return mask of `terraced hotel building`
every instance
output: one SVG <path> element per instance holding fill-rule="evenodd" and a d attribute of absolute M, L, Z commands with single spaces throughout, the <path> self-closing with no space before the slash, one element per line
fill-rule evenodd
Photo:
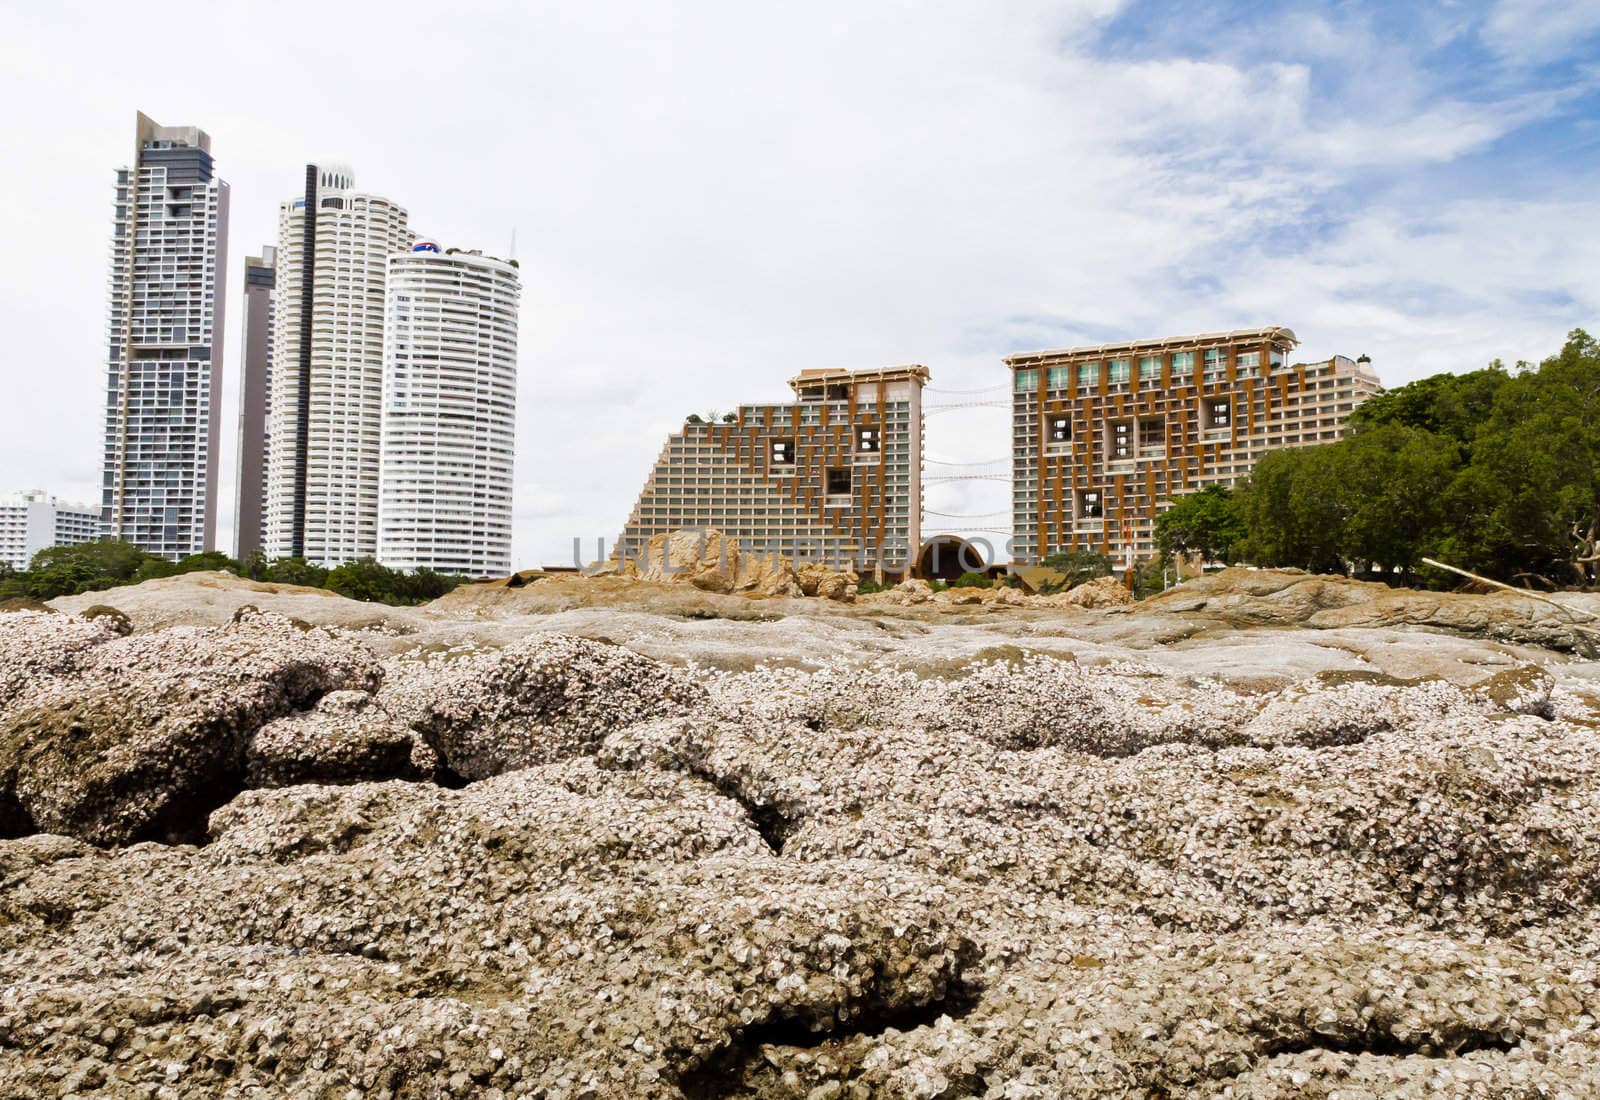
<path fill-rule="evenodd" d="M 921 536 L 923 436 L 922 390 L 930 372 L 915 365 L 868 371 L 808 370 L 791 380 L 795 401 L 777 405 L 744 405 L 715 424 L 692 418 L 668 439 L 620 537 L 617 554 L 641 558 L 651 535 L 685 529 L 715 529 L 737 538 L 747 551 L 775 553 L 855 568 L 867 576 L 904 573 Z"/>
<path fill-rule="evenodd" d="M 1079 550 L 1107 554 L 1120 563 L 1154 555 L 1154 517 L 1173 497 L 1214 484 L 1233 485 L 1266 450 L 1322 444 L 1343 437 L 1352 409 L 1383 389 L 1369 365 L 1339 355 L 1323 362 L 1289 365 L 1288 356 L 1299 341 L 1289 328 L 1272 327 L 1012 355 L 1005 360 L 1013 375 L 1013 561 L 1032 565 L 1053 552 Z"/>

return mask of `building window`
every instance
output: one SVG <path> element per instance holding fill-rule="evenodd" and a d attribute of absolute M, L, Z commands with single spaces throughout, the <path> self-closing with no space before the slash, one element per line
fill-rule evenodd
<path fill-rule="evenodd" d="M 1081 520 L 1095 520 L 1102 519 L 1104 515 L 1104 502 L 1102 494 L 1098 491 L 1088 490 L 1081 490 L 1078 495 L 1077 518 Z"/>
<path fill-rule="evenodd" d="M 878 453 L 881 448 L 880 429 L 876 427 L 858 427 L 856 434 L 856 453 L 871 454 Z"/>
<path fill-rule="evenodd" d="M 1100 365 L 1096 362 L 1089 362 L 1078 365 L 1078 382 L 1080 386 L 1090 386 L 1098 383 L 1100 374 Z"/>
<path fill-rule="evenodd" d="M 1112 384 L 1125 383 L 1129 380 L 1130 370 L 1130 360 L 1125 358 L 1108 360 L 1108 381 Z"/>
<path fill-rule="evenodd" d="M 1152 451 L 1165 451 L 1165 420 L 1158 418 L 1148 418 L 1140 421 L 1138 425 L 1138 442 L 1141 453 L 1146 453 Z"/>
<path fill-rule="evenodd" d="M 1202 427 L 1207 430 L 1220 429 L 1226 429 L 1230 426 L 1232 418 L 1232 404 L 1229 400 L 1206 401 L 1202 406 L 1203 418 Z"/>
<path fill-rule="evenodd" d="M 825 488 L 828 496 L 847 496 L 851 494 L 852 488 L 852 471 L 848 468 L 829 468 L 826 472 Z"/>
<path fill-rule="evenodd" d="M 1141 382 L 1159 380 L 1161 375 L 1161 362 L 1159 356 L 1143 356 L 1138 361 L 1138 375 Z"/>
<path fill-rule="evenodd" d="M 1048 423 L 1048 440 L 1052 443 L 1063 443 L 1070 442 L 1072 437 L 1070 417 L 1066 415 L 1050 416 Z"/>
<path fill-rule="evenodd" d="M 1129 459 L 1133 458 L 1133 423 L 1129 421 L 1118 421 L 1113 423 L 1112 428 L 1110 451 L 1110 456 L 1113 461 Z"/>
<path fill-rule="evenodd" d="M 1047 388 L 1053 390 L 1069 388 L 1070 380 L 1070 368 L 1061 366 L 1047 368 Z"/>
<path fill-rule="evenodd" d="M 1034 391 L 1037 387 L 1038 381 L 1038 375 L 1036 370 L 1020 370 L 1015 373 L 1014 382 L 1014 393 L 1025 393 Z"/>
<path fill-rule="evenodd" d="M 1225 374 L 1228 356 L 1228 348 L 1211 348 L 1204 351 L 1204 372 L 1207 379 L 1219 378 Z"/>
<path fill-rule="evenodd" d="M 775 466 L 792 466 L 795 462 L 795 441 L 791 438 L 778 438 L 770 441 L 769 454 L 770 463 Z"/>

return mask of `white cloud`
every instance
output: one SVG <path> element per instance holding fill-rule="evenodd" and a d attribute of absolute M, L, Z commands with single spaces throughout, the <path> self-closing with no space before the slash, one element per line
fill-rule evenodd
<path fill-rule="evenodd" d="M 1531 64 L 1576 55 L 1592 56 L 1592 43 L 1585 42 L 1600 31 L 1600 0 L 1497 0 L 1486 19 L 1481 34 L 1486 45 L 1504 58 L 1519 64 Z"/>
<path fill-rule="evenodd" d="M 158 43 L 137 13 L 109 10 L 88 28 L 74 12 L 35 7 L 0 51 L 0 96 L 42 107 L 14 112 L 0 138 L 8 175 L 0 232 L 26 263 L 0 267 L 0 323 L 18 338 L 0 373 L 25 412 L 22 428 L 0 438 L 0 482 L 87 496 L 97 480 L 104 285 L 112 170 L 127 158 L 133 111 L 208 128 L 234 200 L 228 397 L 236 384 L 239 263 L 273 237 L 276 201 L 293 192 L 303 162 L 325 156 L 353 164 L 359 184 L 407 204 L 419 229 L 467 247 L 504 248 L 515 228 L 524 286 L 517 548 L 522 563 L 565 559 L 573 536 L 614 538 L 667 434 L 687 412 L 785 395 L 785 380 L 804 367 L 924 362 L 944 388 L 1006 383 L 1000 355 L 1029 345 L 1282 321 L 1308 335 L 1307 352 L 1369 350 L 1381 363 L 1423 361 L 1413 333 L 1453 324 L 1490 353 L 1517 339 L 1535 354 L 1590 301 L 1513 324 L 1511 301 L 1526 288 L 1567 288 L 1592 254 L 1594 229 L 1570 228 L 1524 254 L 1511 236 L 1488 249 L 1507 273 L 1473 281 L 1458 317 L 1419 316 L 1362 287 L 1453 284 L 1484 224 L 1469 210 L 1425 242 L 1406 237 L 1406 209 L 1367 209 L 1326 245 L 1289 257 L 1268 256 L 1257 241 L 1294 228 L 1351 178 L 1459 157 L 1544 109 L 1534 102 L 1465 107 L 1397 76 L 1385 110 L 1319 101 L 1308 65 L 1287 58 L 1257 65 L 1147 57 L 1133 63 L 1094 56 L 1092 42 L 1116 5 L 817 4 L 779 9 L 727 2 L 666 6 L 508 4 L 474 7 L 471 21 L 437 6 L 317 7 L 317 35 L 300 34 L 301 8 L 227 5 L 160 31 L 179 64 L 149 64 Z M 928 449 L 946 459 L 985 459 L 1007 451 L 1005 413 L 983 410 L 932 418 Z M 935 510 L 989 512 L 1007 506 L 1003 484 L 958 482 L 928 494 Z M 1492 216 L 1509 233 L 1524 216 L 1547 228 L 1556 211 L 1506 202 Z"/>

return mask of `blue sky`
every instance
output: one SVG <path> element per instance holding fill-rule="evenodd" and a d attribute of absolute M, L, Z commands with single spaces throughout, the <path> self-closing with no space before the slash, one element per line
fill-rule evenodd
<path fill-rule="evenodd" d="M 87 498 L 95 483 L 112 172 L 127 160 L 134 111 L 207 129 L 233 194 L 229 368 L 236 367 L 241 259 L 274 239 L 276 202 L 294 193 L 306 160 L 347 161 L 361 186 L 407 205 L 415 229 L 464 247 L 505 248 L 515 230 L 524 279 L 516 557 L 526 565 L 568 556 L 572 537 L 615 536 L 666 435 L 687 412 L 781 397 L 799 369 L 923 362 L 941 388 L 1005 384 L 1001 355 L 1041 347 L 1278 323 L 1297 330 L 1303 359 L 1367 352 L 1387 382 L 1550 354 L 1571 327 L 1600 325 L 1600 0 L 1498 0 L 1489 3 L 1181 4 L 1129 0 L 753 4 L 723 0 L 668 5 L 473 4 L 470 17 L 440 4 L 219 4 L 156 28 L 138 10 L 0 0 L 9 33 L 0 47 L 0 95 L 17 106 L 0 137 L 0 232 L 26 263 L 0 267 L 0 325 L 41 335 L 42 354 L 12 354 L 0 368 L 24 413 L 0 439 L 0 484 Z M 938 459 L 988 459 L 1008 448 L 1005 410 L 944 412 L 929 421 L 929 452 Z M 931 487 L 929 509 L 984 514 L 1006 507 L 1003 484 Z M 235 369 L 223 384 L 230 426 Z"/>

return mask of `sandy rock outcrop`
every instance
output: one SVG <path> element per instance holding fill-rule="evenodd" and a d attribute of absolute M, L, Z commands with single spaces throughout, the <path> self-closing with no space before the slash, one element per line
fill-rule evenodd
<path fill-rule="evenodd" d="M 1444 630 L 1465 635 L 1568 650 L 1594 646 L 1600 597 L 1566 594 L 1557 597 L 1558 606 L 1503 590 L 1485 595 L 1393 589 L 1381 583 L 1297 572 L 1231 568 L 1181 584 L 1144 602 L 1150 611 L 1216 616 L 1234 625 L 1302 625 L 1318 629 L 1420 627 Z"/>
<path fill-rule="evenodd" d="M 797 566 L 789 557 L 776 554 L 752 554 L 745 551 L 738 540 L 714 529 L 696 530 L 690 529 L 655 535 L 649 539 L 642 562 L 629 557 L 618 570 L 624 576 L 653 583 L 686 584 L 706 592 L 769 598 L 815 597 L 846 602 L 854 599 L 859 578 L 855 571 L 837 570 L 818 562 L 804 561 Z"/>
<path fill-rule="evenodd" d="M 0 717 L 0 799 L 11 800 L 37 829 L 71 835 L 100 845 L 189 836 L 212 806 L 227 800 L 238 787 L 250 736 L 268 721 L 309 705 L 326 692 L 347 688 L 371 690 L 382 676 L 377 660 L 360 645 L 321 629 L 301 629 L 278 616 L 248 615 L 226 628 L 183 628 L 132 637 L 116 637 L 86 649 L 56 675 L 42 678 L 20 693 Z M 49 615 L 33 623 L 45 632 L 45 645 L 62 637 Z M 83 630 L 106 628 L 91 622 Z"/>
<path fill-rule="evenodd" d="M 1137 602 L 1126 584 L 1119 578 L 1109 576 L 1095 578 L 1076 586 L 1068 591 L 1047 596 L 1035 596 L 1034 603 L 1045 606 L 1096 609 L 1131 605 Z"/>
<path fill-rule="evenodd" d="M 890 588 L 858 598 L 867 603 L 895 606 L 911 606 L 930 602 L 934 594 L 927 581 L 911 577 Z"/>
<path fill-rule="evenodd" d="M 795 579 L 803 595 L 839 601 L 850 602 L 856 598 L 859 575 L 852 570 L 838 571 L 818 562 L 801 562 L 795 573 Z"/>

